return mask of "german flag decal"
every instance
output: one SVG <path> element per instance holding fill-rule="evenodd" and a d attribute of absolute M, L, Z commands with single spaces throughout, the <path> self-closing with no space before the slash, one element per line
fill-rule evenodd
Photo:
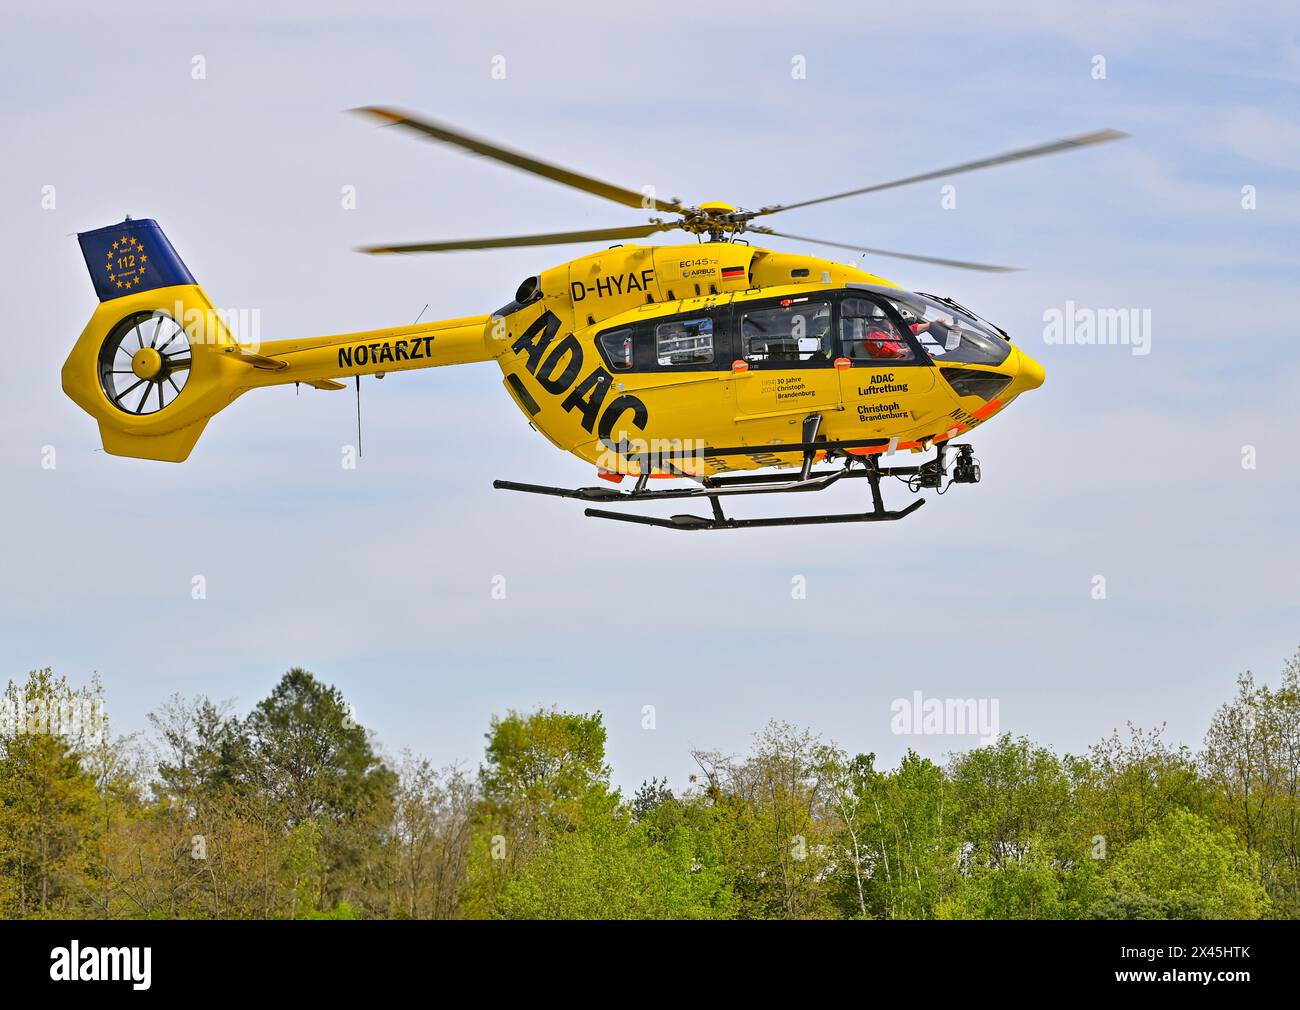
<path fill-rule="evenodd" d="M 743 266 L 725 266 L 721 268 L 721 275 L 722 279 L 739 279 L 744 277 L 746 273 L 745 267 Z"/>

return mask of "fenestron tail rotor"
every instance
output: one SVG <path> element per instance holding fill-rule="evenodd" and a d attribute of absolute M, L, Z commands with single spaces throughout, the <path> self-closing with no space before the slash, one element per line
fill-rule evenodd
<path fill-rule="evenodd" d="M 98 368 L 101 388 L 110 402 L 121 411 L 136 415 L 152 414 L 167 407 L 180 395 L 188 378 L 192 355 L 188 336 L 176 320 L 164 313 L 145 311 L 126 317 L 112 329 L 99 350 Z"/>
<path fill-rule="evenodd" d="M 506 237 L 395 244 L 363 247 L 360 252 L 379 253 L 437 252 L 520 247 L 639 238 L 665 231 L 681 230 L 719 242 L 749 232 L 855 251 L 864 254 L 985 272 L 1008 272 L 1019 268 L 872 248 L 867 246 L 790 234 L 750 223 L 754 218 L 851 197 L 867 194 L 1122 139 L 1129 135 L 1113 129 L 1094 131 L 906 177 L 794 203 L 771 205 L 752 211 L 715 201 L 686 206 L 678 200 L 662 201 L 653 197 L 649 188 L 641 192 L 607 183 L 506 148 L 447 126 L 379 106 L 352 110 L 400 127 L 625 206 L 676 213 L 678 220 L 653 219 L 646 225 Z"/>

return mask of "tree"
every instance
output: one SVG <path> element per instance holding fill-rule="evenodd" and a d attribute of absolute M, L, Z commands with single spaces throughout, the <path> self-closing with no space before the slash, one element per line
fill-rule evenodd
<path fill-rule="evenodd" d="M 609 784 L 610 769 L 605 762 L 606 733 L 601 713 L 587 715 L 541 709 L 525 715 L 512 710 L 503 718 L 493 717 L 487 735 L 485 762 L 479 769 L 480 806 L 470 855 L 468 913 L 477 916 L 492 916 L 507 884 L 549 841 L 567 833 L 582 831 L 612 812 L 620 800 Z"/>
<path fill-rule="evenodd" d="M 876 915 L 889 918 L 929 918 L 955 887 L 961 846 L 953 815 L 952 785 L 939 765 L 908 750 L 898 768 L 886 774 L 873 771 L 864 777 L 872 816 L 865 833 L 873 848 L 871 885 L 868 889 L 868 903 Z"/>
<path fill-rule="evenodd" d="M 1144 904 L 1178 912 L 1177 917 L 1225 919 L 1255 919 L 1267 913 L 1271 904 L 1260 882 L 1256 858 L 1239 845 L 1229 832 L 1213 828 L 1205 819 L 1182 809 L 1174 809 L 1139 839 L 1127 846 L 1106 875 L 1112 903 L 1101 908 L 1115 907 L 1115 902 Z"/>
<path fill-rule="evenodd" d="M 1300 915 L 1300 657 L 1297 653 L 1274 688 L 1243 674 L 1233 700 L 1217 712 L 1199 757 L 1163 741 L 1161 730 L 1116 732 L 1078 757 L 1057 758 L 1050 750 L 1011 735 L 938 764 L 909 751 L 889 770 L 787 723 L 768 723 L 745 756 L 693 751 L 699 771 L 682 792 L 653 777 L 625 801 L 611 782 L 602 715 L 543 709 L 492 718 L 477 776 L 405 753 L 394 772 L 336 691 L 301 669 L 290 670 L 246 717 L 205 698 L 170 698 L 151 717 L 155 748 L 109 735 L 99 684 L 77 688 L 44 669 L 0 695 L 0 915 L 178 918 L 997 918 L 1241 918 Z"/>
<path fill-rule="evenodd" d="M 640 822 L 652 817 L 658 811 L 675 802 L 675 797 L 666 779 L 653 778 L 648 781 L 644 781 L 635 793 L 631 805 L 633 819 Z"/>
<path fill-rule="evenodd" d="M 47 668 L 31 672 L 24 684 L 9 681 L 2 701 L 0 723 L 0 900 L 6 917 L 75 916 L 83 911 L 94 884 L 89 844 L 98 828 L 96 817 L 98 796 L 95 780 L 81 763 L 105 729 L 100 685 L 77 689 Z"/>
<path fill-rule="evenodd" d="M 350 888 L 368 886 L 375 871 L 375 863 L 391 813 L 396 777 L 375 752 L 365 729 L 356 723 L 339 689 L 321 684 L 308 671 L 293 667 L 265 700 L 259 702 L 243 725 L 244 742 L 238 745 L 246 779 L 282 813 L 287 832 L 312 823 L 304 831 L 318 838 L 319 860 L 309 872 L 314 877 L 314 909 L 326 912 L 347 895 Z"/>
<path fill-rule="evenodd" d="M 449 919 L 456 915 L 466 877 L 475 807 L 479 799 L 473 782 L 459 767 L 453 766 L 440 771 L 407 753 L 401 765 L 390 840 L 391 878 L 388 915 L 395 918 Z"/>
<path fill-rule="evenodd" d="M 242 727 L 248 740 L 246 770 L 284 810 L 290 827 L 314 817 L 337 823 L 355 821 L 389 798 L 396 778 L 375 753 L 364 728 L 355 723 L 339 689 L 321 684 L 307 671 L 294 667 L 280 680 L 269 697 L 258 703 Z"/>
<path fill-rule="evenodd" d="M 818 750 L 816 758 L 827 795 L 826 803 L 837 823 L 833 830 L 837 852 L 835 860 L 837 876 L 850 881 L 857 915 L 863 919 L 869 916 L 866 899 L 866 886 L 871 870 L 870 846 L 866 836 L 866 829 L 870 819 L 869 794 L 875 779 L 874 764 L 875 755 L 859 755 L 851 760 L 839 746 L 825 745 Z"/>
<path fill-rule="evenodd" d="M 1064 915 L 1068 897 L 1077 889 L 1069 878 L 1076 870 L 1090 877 L 1091 869 L 1079 871 L 1080 860 L 1087 852 L 1079 846 L 1073 820 L 1077 804 L 1065 766 L 1050 750 L 1004 734 L 995 744 L 953 757 L 949 770 L 952 786 L 955 833 L 960 841 L 960 873 L 951 897 L 935 906 L 940 917 L 981 918 L 1055 918 Z"/>
<path fill-rule="evenodd" d="M 1219 820 L 1242 838 L 1248 850 L 1258 856 L 1264 881 L 1275 899 L 1276 914 L 1288 917 L 1300 916 L 1300 652 L 1286 663 L 1278 690 L 1256 684 L 1249 671 L 1239 677 L 1236 698 L 1218 710 L 1207 734 L 1201 762 L 1214 787 L 1213 809 Z"/>
<path fill-rule="evenodd" d="M 1022 861 L 1033 845 L 1049 845 L 1049 857 L 1069 855 L 1062 850 L 1073 805 L 1070 781 L 1060 761 L 1048 749 L 1036 746 L 1025 738 L 1014 739 L 1006 733 L 992 746 L 977 748 L 954 758 L 949 770 L 953 786 L 955 825 L 966 847 L 965 860 L 969 866 L 996 868 Z"/>
<path fill-rule="evenodd" d="M 1052 847 L 1044 838 L 1031 836 L 1022 843 L 1016 858 L 1003 860 L 1000 865 L 974 864 L 959 879 L 950 898 L 936 904 L 935 917 L 942 919 L 983 919 L 988 920 L 1053 919 L 1062 917 L 1064 888 L 1062 868 L 1048 855 Z"/>
<path fill-rule="evenodd" d="M 731 917 L 736 906 L 717 865 L 701 862 L 689 831 L 684 825 L 654 839 L 645 824 L 635 823 L 622 811 L 610 813 L 585 829 L 556 836 L 506 885 L 495 911 L 500 918 L 535 919 L 699 919 Z"/>
<path fill-rule="evenodd" d="M 774 721 L 755 737 L 755 753 L 742 761 L 714 752 L 698 751 L 691 753 L 705 778 L 704 799 L 714 806 L 718 819 L 718 836 L 729 875 L 728 884 L 740 902 L 738 915 L 756 918 L 782 917 L 787 918 L 824 917 L 833 913 L 828 879 L 832 869 L 831 826 L 825 810 L 826 794 L 820 739 L 808 731 Z"/>
<path fill-rule="evenodd" d="M 1204 815 L 1208 810 L 1208 788 L 1188 747 L 1171 748 L 1161 739 L 1164 727 L 1145 732 L 1129 723 L 1127 741 L 1117 732 L 1090 748 L 1087 757 L 1067 760 L 1076 800 L 1080 808 L 1079 827 L 1088 837 L 1082 842 L 1091 846 L 1094 835 L 1103 838 L 1108 852 L 1117 852 L 1177 807 Z"/>
<path fill-rule="evenodd" d="M 590 810 L 608 806 L 610 769 L 605 763 L 606 732 L 601 714 L 586 715 L 540 710 L 525 715 L 512 711 L 504 718 L 493 717 L 487 737 L 486 764 L 479 772 L 485 801 L 503 811 L 509 811 L 519 826 L 540 834 L 577 828 Z"/>
<path fill-rule="evenodd" d="M 188 700 L 175 693 L 156 711 L 149 714 L 148 719 L 156 734 L 159 751 L 156 761 L 155 794 L 184 805 L 189 812 L 194 813 L 206 799 L 220 795 L 224 789 L 236 782 L 242 768 L 248 761 L 247 740 L 237 719 L 231 717 L 231 703 L 218 704 L 205 697 Z"/>

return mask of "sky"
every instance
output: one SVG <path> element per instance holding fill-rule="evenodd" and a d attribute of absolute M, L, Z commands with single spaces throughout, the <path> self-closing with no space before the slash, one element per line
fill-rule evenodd
<path fill-rule="evenodd" d="M 49 665 L 79 684 L 98 673 L 118 733 L 147 730 L 147 714 L 173 693 L 228 699 L 245 712 L 293 665 L 339 687 L 383 747 L 476 766 L 491 715 L 543 706 L 604 714 L 615 781 L 628 790 L 653 775 L 684 787 L 693 747 L 741 754 L 768 719 L 786 720 L 891 765 L 909 748 L 938 760 L 979 743 L 978 734 L 896 732 L 896 701 L 922 698 L 995 701 L 999 728 L 1075 754 L 1129 721 L 1196 748 L 1240 670 L 1271 678 L 1300 644 L 1296 321 L 1300 316 L 1300 26 L 1286 3 L 1139 3 L 729 4 L 257 3 L 6 5 L 0 15 L 0 288 L 6 380 L 0 406 L 0 682 Z M 998 323 L 1046 368 L 1047 382 L 975 433 L 984 482 L 945 494 L 902 523 L 689 534 L 586 520 L 576 503 L 493 491 L 493 478 L 573 486 L 592 483 L 590 468 L 529 429 L 491 362 L 363 381 L 364 454 L 355 470 L 340 465 L 357 423 L 352 395 L 286 388 L 254 392 L 215 418 L 183 466 L 107 456 L 93 421 L 60 392 L 59 369 L 96 304 L 74 235 L 131 216 L 156 218 L 215 304 L 256 319 L 261 340 L 340 332 L 493 311 L 525 277 L 592 250 L 576 246 L 431 256 L 362 257 L 356 245 L 639 224 L 638 213 L 373 124 L 344 110 L 373 103 L 410 109 L 603 179 L 694 202 L 789 203 L 1105 127 L 1132 134 L 1118 143 L 792 212 L 783 228 L 831 240 L 1024 267 L 996 276 L 868 257 L 862 266 L 911 288 L 950 295 Z M 1150 312 L 1150 348 L 1048 344 L 1045 319 L 1069 307 Z M 844 487 L 833 509 L 861 508 L 861 489 Z M 773 249 L 850 257 L 776 239 Z"/>

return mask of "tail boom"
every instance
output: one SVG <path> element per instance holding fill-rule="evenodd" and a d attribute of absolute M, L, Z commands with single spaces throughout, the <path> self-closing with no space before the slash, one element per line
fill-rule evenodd
<path fill-rule="evenodd" d="M 247 391 L 264 386 L 301 383 L 324 389 L 343 389 L 340 378 L 490 360 L 502 350 L 492 338 L 492 317 L 483 315 L 344 334 L 251 343 L 239 343 L 154 221 L 128 221 L 78 236 L 100 303 L 64 364 L 61 381 L 66 394 L 97 420 L 105 450 L 111 454 L 177 462 L 185 460 L 211 417 Z"/>
<path fill-rule="evenodd" d="M 288 382 L 304 382 L 491 360 L 495 354 L 487 339 L 491 316 L 480 315 L 414 325 L 328 336 L 271 341 L 256 348 L 258 354 L 283 364 L 277 370 L 263 369 L 267 374 L 255 385 L 270 385 Z"/>

